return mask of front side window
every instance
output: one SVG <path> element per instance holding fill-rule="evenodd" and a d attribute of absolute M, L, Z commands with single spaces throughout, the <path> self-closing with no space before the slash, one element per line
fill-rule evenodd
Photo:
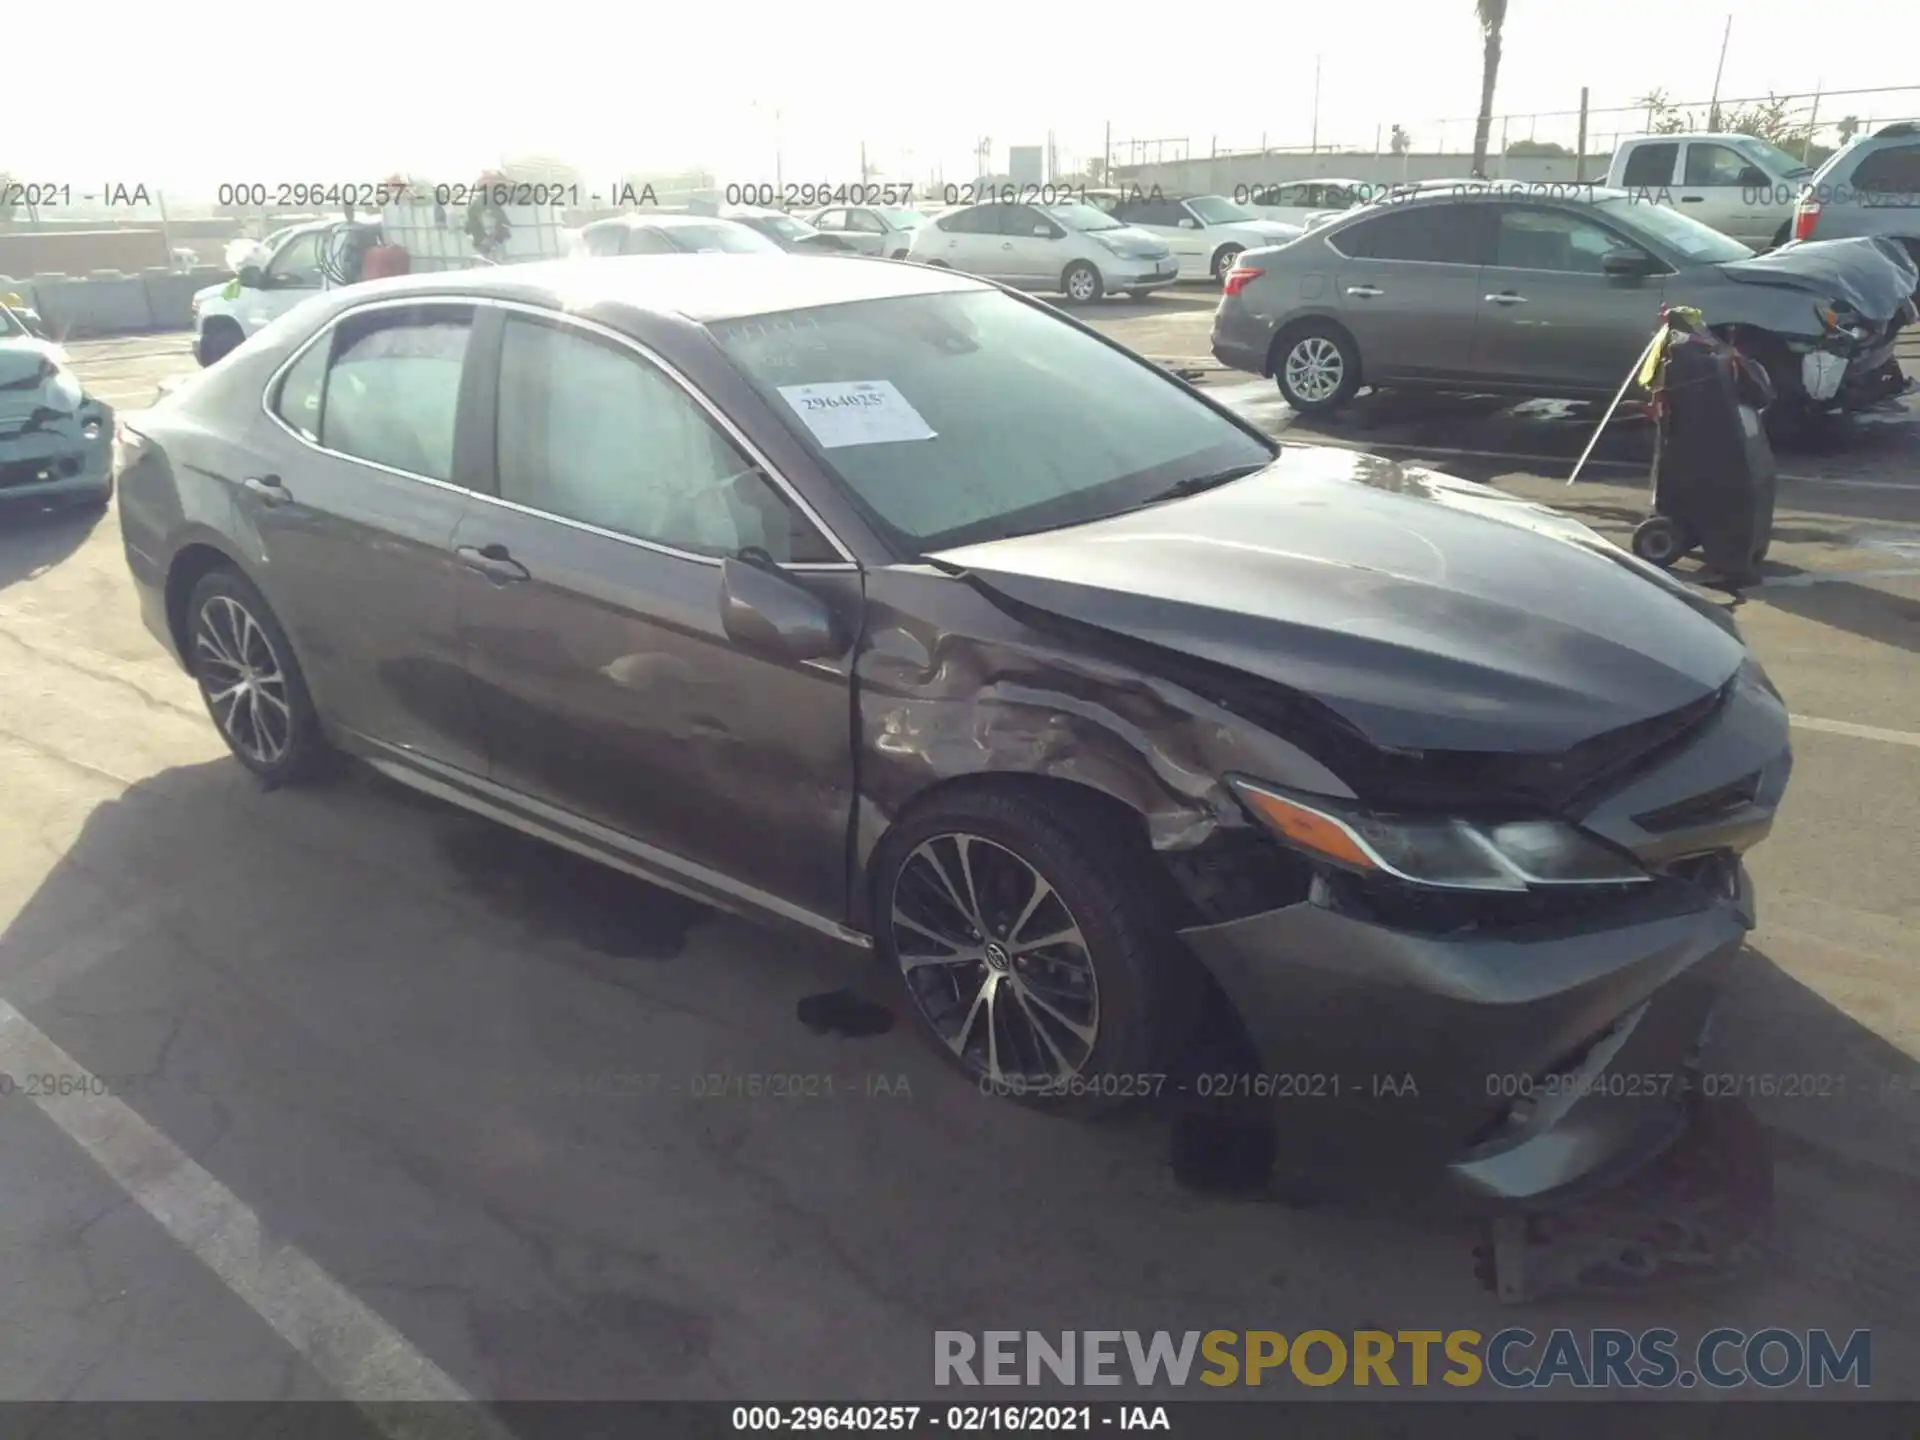
<path fill-rule="evenodd" d="M 865 210 L 849 211 L 849 228 L 857 232 L 873 234 L 886 234 L 886 225 L 877 215 Z"/>
<path fill-rule="evenodd" d="M 319 288 L 323 282 L 322 262 L 325 232 L 310 231 L 292 237 L 274 256 L 265 270 L 266 283 L 275 288 Z"/>
<path fill-rule="evenodd" d="M 631 226 L 625 228 L 623 242 L 619 253 L 629 255 L 648 255 L 677 253 L 677 248 L 669 237 L 658 229 L 646 226 Z"/>
<path fill-rule="evenodd" d="M 622 253 L 622 243 L 630 228 L 618 222 L 606 225 L 589 226 L 583 234 L 584 247 L 587 254 L 594 257 L 609 257 Z"/>
<path fill-rule="evenodd" d="M 1598 276 L 1603 275 L 1605 255 L 1617 250 L 1638 251 L 1614 233 L 1580 215 L 1561 210 L 1500 205 L 1496 228 L 1494 265 L 1499 267 Z"/>
<path fill-rule="evenodd" d="M 813 222 L 817 229 L 830 232 L 846 230 L 848 211 L 841 209 L 831 209 L 820 213 Z"/>
<path fill-rule="evenodd" d="M 1179 480 L 1272 459 L 1273 447 L 1130 355 L 1023 301 L 992 290 L 880 299 L 717 323 L 710 330 L 750 382 L 878 525 L 913 553 L 1081 522 L 1141 504 Z"/>
<path fill-rule="evenodd" d="M 1686 156 L 1684 184 L 1689 187 L 1738 187 L 1746 183 L 1742 178 L 1750 170 L 1757 168 L 1752 161 L 1729 146 L 1708 142 L 1689 142 Z"/>
<path fill-rule="evenodd" d="M 376 312 L 342 321 L 334 347 L 334 358 L 324 381 L 324 401 L 320 410 L 319 444 L 340 454 L 437 480 L 451 481 L 458 402 L 472 319 L 470 308 L 425 306 Z"/>
<path fill-rule="evenodd" d="M 511 316 L 503 339 L 497 424 L 498 477 L 502 498 L 538 511 L 692 554 L 721 557 L 758 547 L 779 562 L 811 563 L 839 558 L 678 383 L 630 350 L 565 327 Z"/>

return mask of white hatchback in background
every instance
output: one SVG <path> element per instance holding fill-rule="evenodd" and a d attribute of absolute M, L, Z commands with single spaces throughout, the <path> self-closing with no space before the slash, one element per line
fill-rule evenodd
<path fill-rule="evenodd" d="M 840 238 L 860 253 L 887 258 L 905 258 L 911 245 L 913 233 L 927 222 L 927 216 L 920 211 L 905 207 L 885 206 L 836 206 L 818 211 L 807 217 L 817 229 Z"/>
<path fill-rule="evenodd" d="M 1113 211 L 1114 219 L 1166 242 L 1178 261 L 1180 279 L 1221 281 L 1242 251 L 1286 244 L 1304 233 L 1303 227 L 1259 218 L 1252 210 L 1225 197 L 1213 195 L 1181 199 L 1158 196 L 1123 200 Z"/>
<path fill-rule="evenodd" d="M 959 207 L 940 214 L 913 232 L 908 260 L 948 268 L 1026 290 L 1062 293 L 1075 302 L 1091 303 L 1116 290 L 1137 298 L 1179 279 L 1178 264 L 1169 246 L 1155 237 L 1124 224 L 1094 206 L 1078 203 L 1044 205 L 996 202 Z"/>
<path fill-rule="evenodd" d="M 1248 186 L 1244 198 L 1246 207 L 1261 219 L 1308 228 L 1367 201 L 1382 189 L 1378 184 L 1348 179 L 1310 179 Z"/>

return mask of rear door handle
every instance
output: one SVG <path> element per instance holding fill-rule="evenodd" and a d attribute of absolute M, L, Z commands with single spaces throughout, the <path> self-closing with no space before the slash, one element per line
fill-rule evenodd
<path fill-rule="evenodd" d="M 462 564 L 481 573 L 497 584 L 506 584 L 524 581 L 530 578 L 530 571 L 512 558 L 504 545 L 494 543 L 483 547 L 463 546 L 457 548 L 456 553 Z"/>
<path fill-rule="evenodd" d="M 243 480 L 243 487 L 270 507 L 288 504 L 293 498 L 278 476 L 272 474 L 258 477 L 248 477 Z"/>
<path fill-rule="evenodd" d="M 1513 292 L 1502 292 L 1500 293 L 1485 295 L 1484 300 L 1491 303 L 1503 305 L 1513 305 L 1526 303 L 1526 297 Z"/>
<path fill-rule="evenodd" d="M 1350 296 L 1362 298 L 1373 298 L 1382 296 L 1385 292 L 1380 288 L 1369 285 L 1348 286 L 1345 293 Z"/>

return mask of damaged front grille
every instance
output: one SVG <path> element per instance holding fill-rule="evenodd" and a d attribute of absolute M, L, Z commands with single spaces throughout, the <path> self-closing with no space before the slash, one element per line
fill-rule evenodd
<path fill-rule="evenodd" d="M 0 490 L 54 482 L 79 475 L 82 469 L 81 457 L 70 455 L 20 461 L 0 462 Z"/>

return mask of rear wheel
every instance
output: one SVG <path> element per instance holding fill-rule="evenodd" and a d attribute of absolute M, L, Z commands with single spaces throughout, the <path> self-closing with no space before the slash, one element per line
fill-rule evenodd
<path fill-rule="evenodd" d="M 1339 325 L 1316 319 L 1287 329 L 1275 340 L 1273 371 L 1281 395 L 1294 410 L 1304 413 L 1332 412 L 1348 401 L 1360 386 L 1360 356 L 1350 336 Z"/>
<path fill-rule="evenodd" d="M 239 571 L 225 567 L 211 570 L 196 583 L 186 606 L 189 666 L 209 712 L 233 754 L 247 768 L 272 785 L 296 783 L 322 776 L 333 758 L 287 636 L 263 596 Z"/>
<path fill-rule="evenodd" d="M 1164 1071 L 1177 1026 L 1175 957 L 1179 952 L 1153 881 L 1095 814 L 1009 790 L 964 790 L 937 799 L 902 820 L 883 845 L 875 870 L 876 936 L 883 956 L 898 969 L 912 1011 L 937 1049 L 988 1093 L 1077 1118 L 1090 1118 L 1152 1093 L 1139 1077 Z"/>
<path fill-rule="evenodd" d="M 1101 299 L 1104 292 L 1104 283 L 1097 269 L 1084 262 L 1075 262 L 1064 272 L 1061 283 L 1062 290 L 1067 297 L 1076 303 L 1086 304 L 1096 302 Z"/>

